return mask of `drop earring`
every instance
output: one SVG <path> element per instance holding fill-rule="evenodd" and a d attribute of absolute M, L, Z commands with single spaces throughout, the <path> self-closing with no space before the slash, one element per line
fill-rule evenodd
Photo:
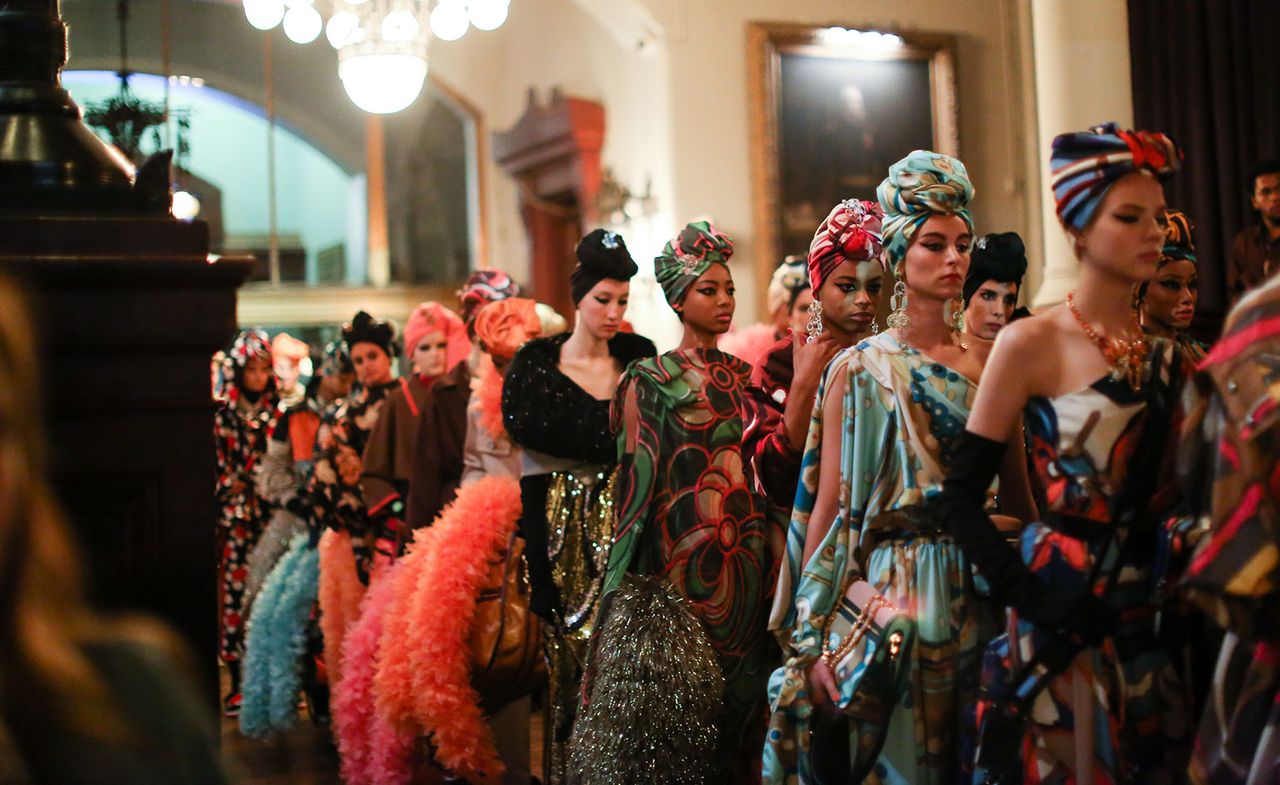
<path fill-rule="evenodd" d="M 806 329 L 807 334 L 806 343 L 811 343 L 817 339 L 823 332 L 825 328 L 822 318 L 822 306 L 820 301 L 814 299 L 808 306 L 809 321 L 807 322 Z"/>
<path fill-rule="evenodd" d="M 910 319 L 906 312 L 908 297 L 905 283 L 899 275 L 895 281 L 893 292 L 890 301 L 891 311 L 886 321 L 886 328 L 896 330 L 898 334 L 897 339 L 900 349 L 906 349 L 905 334 L 910 325 Z"/>
<path fill-rule="evenodd" d="M 952 300 L 951 327 L 958 339 L 959 345 L 962 350 L 967 350 L 967 345 L 964 339 L 964 312 L 963 307 L 964 303 L 962 298 L 956 298 Z"/>

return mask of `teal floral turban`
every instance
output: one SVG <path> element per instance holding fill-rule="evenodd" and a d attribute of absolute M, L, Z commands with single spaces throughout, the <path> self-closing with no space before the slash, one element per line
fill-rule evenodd
<path fill-rule="evenodd" d="M 733 240 L 717 230 L 708 221 L 696 221 L 688 224 L 677 237 L 667 243 L 662 253 L 655 258 L 655 274 L 657 282 L 661 285 L 668 303 L 673 307 L 683 301 L 689 288 L 697 279 L 708 271 L 713 263 L 727 264 L 733 252 Z"/>
<path fill-rule="evenodd" d="M 922 225 L 934 214 L 956 215 L 962 218 L 968 226 L 970 233 L 974 233 L 974 222 L 968 206 L 975 192 L 963 162 L 946 155 L 928 151 L 916 150 L 890 167 L 888 176 L 878 187 L 877 196 L 884 213 L 882 230 L 884 246 L 891 270 L 896 272 L 898 264 L 904 257 L 911 240 Z"/>

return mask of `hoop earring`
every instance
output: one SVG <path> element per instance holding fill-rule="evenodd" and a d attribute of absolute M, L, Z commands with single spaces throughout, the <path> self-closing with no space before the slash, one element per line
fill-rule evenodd
<path fill-rule="evenodd" d="M 963 298 L 954 298 L 952 301 L 953 307 L 951 318 L 951 327 L 957 337 L 961 350 L 967 350 L 967 345 L 964 339 L 964 321 Z"/>
<path fill-rule="evenodd" d="M 808 309 L 809 320 L 806 326 L 807 337 L 805 343 L 811 343 L 814 341 L 823 333 L 825 328 L 822 318 L 822 306 L 820 301 L 815 299 L 809 303 Z"/>
<path fill-rule="evenodd" d="M 905 283 L 899 275 L 895 282 L 890 304 L 891 311 L 886 321 L 886 328 L 896 330 L 898 334 L 898 344 L 901 349 L 907 348 L 904 338 L 910 324 L 910 320 L 906 312 L 908 297 Z"/>

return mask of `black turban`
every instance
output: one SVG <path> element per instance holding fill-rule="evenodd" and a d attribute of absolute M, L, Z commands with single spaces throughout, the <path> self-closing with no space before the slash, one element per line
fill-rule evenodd
<path fill-rule="evenodd" d="M 973 295 L 984 282 L 993 280 L 1000 283 L 1014 283 L 1020 287 L 1028 265 L 1023 240 L 1016 232 L 989 234 L 978 239 L 971 256 L 970 266 L 963 286 L 963 299 L 966 308 Z"/>
<path fill-rule="evenodd" d="M 606 279 L 628 281 L 638 272 L 638 267 L 629 253 L 621 235 L 604 229 L 597 229 L 584 236 L 576 247 L 577 265 L 571 273 L 570 279 L 573 302 L 577 304 L 599 282 Z"/>
<path fill-rule="evenodd" d="M 353 318 L 351 322 L 343 326 L 342 336 L 349 349 L 353 349 L 357 343 L 371 343 L 383 349 L 389 356 L 394 357 L 398 352 L 399 348 L 396 343 L 396 328 L 391 322 L 380 322 L 364 311 L 359 311 Z"/>

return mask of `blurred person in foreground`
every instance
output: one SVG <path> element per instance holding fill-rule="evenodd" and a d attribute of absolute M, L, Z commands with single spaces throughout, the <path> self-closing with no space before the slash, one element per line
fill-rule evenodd
<path fill-rule="evenodd" d="M 92 612 L 84 595 L 79 557 L 46 475 L 45 438 L 37 406 L 39 397 L 32 321 L 15 286 L 0 278 L 0 783 L 129 783 L 226 783 L 219 760 L 209 712 L 203 711 L 186 678 L 170 664 L 178 650 L 174 638 L 159 625 L 134 619 L 110 619 Z"/>

